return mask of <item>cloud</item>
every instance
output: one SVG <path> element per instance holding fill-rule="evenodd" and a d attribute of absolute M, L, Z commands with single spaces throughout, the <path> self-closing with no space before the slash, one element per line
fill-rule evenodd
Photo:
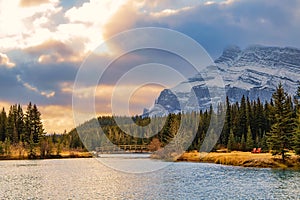
<path fill-rule="evenodd" d="M 84 3 L 81 7 L 75 8 L 77 7 L 74 7 L 68 10 L 65 14 L 66 17 L 69 18 L 70 22 L 76 22 L 87 23 L 96 24 L 100 25 L 106 22 L 107 20 L 118 8 L 121 5 L 126 1 L 122 0 L 117 0 L 113 2 L 108 0 L 90 0 L 90 2 Z"/>
<path fill-rule="evenodd" d="M 68 62 L 56 63 L 40 63 L 34 59 L 32 61 L 33 53 L 29 55 L 23 51 L 10 52 L 9 55 L 15 58 L 14 63 L 16 67 L 9 68 L 3 65 L 5 67 L 0 67 L 0 90 L 4 92 L 0 96 L 0 100 L 10 101 L 14 103 L 17 102 L 22 104 L 31 101 L 39 105 L 47 105 L 51 104 L 64 105 L 70 105 L 72 99 L 72 95 L 61 90 L 61 83 L 68 82 L 72 84 L 74 82 L 77 70 L 81 63 Z"/>
<path fill-rule="evenodd" d="M 228 45 L 235 44 L 244 47 L 252 44 L 256 44 L 293 46 L 300 47 L 300 41 L 297 37 L 300 33 L 299 21 L 300 17 L 299 12 L 300 8 L 299 1 L 293 0 L 288 4 L 281 1 L 277 0 L 271 2 L 266 0 L 247 0 L 243 1 L 231 0 L 226 1 L 216 1 L 212 2 L 206 1 L 201 1 L 189 3 L 181 4 L 174 5 L 169 1 L 165 1 L 161 4 L 155 1 L 143 1 L 137 6 L 133 6 L 128 9 L 124 6 L 119 9 L 106 25 L 105 37 L 109 37 L 118 32 L 131 28 L 150 26 L 155 26 L 169 28 L 185 33 L 203 45 L 214 58 L 220 55 L 223 49 Z M 121 18 L 127 18 L 126 22 L 122 24 Z M 127 5 L 131 3 L 136 1 L 129 1 Z"/>
<path fill-rule="evenodd" d="M 79 113 L 86 113 L 86 117 L 91 117 L 95 113 L 97 116 L 92 117 L 97 117 L 99 115 L 124 115 L 128 113 L 131 115 L 141 114 L 144 108 L 148 108 L 152 107 L 155 101 L 159 94 L 164 88 L 163 86 L 156 84 L 148 84 L 139 86 L 135 85 L 125 85 L 127 84 L 120 85 L 117 89 L 117 93 L 114 85 L 106 85 L 102 84 L 97 87 L 89 87 L 74 91 L 73 95 L 76 97 L 76 101 L 80 101 L 80 103 L 76 104 L 75 110 Z M 92 105 L 93 102 L 88 102 L 92 99 L 95 99 L 95 110 L 88 110 L 94 106 L 86 106 L 88 105 Z M 84 118 L 81 122 L 89 120 L 89 118 Z"/>
<path fill-rule="evenodd" d="M 0 51 L 8 51 L 12 49 L 21 48 L 26 48 L 30 46 L 39 44 L 48 39 L 54 34 L 47 26 L 54 22 L 53 18 L 62 10 L 58 5 L 58 1 L 54 0 L 54 1 L 45 2 L 42 4 L 35 4 L 35 6 L 29 6 L 23 7 L 20 5 L 18 0 L 12 0 L 8 1 L 0 1 L 0 42 L 1 44 Z M 55 23 L 50 26 L 55 26 Z M 32 3 L 37 1 L 31 1 Z"/>
<path fill-rule="evenodd" d="M 159 95 L 162 90 L 165 89 L 163 86 L 156 84 L 148 84 L 140 86 L 137 90 L 133 92 L 129 99 L 125 99 L 121 97 L 123 96 L 122 89 L 125 95 L 127 93 L 132 89 L 130 88 L 136 88 L 136 86 L 135 85 L 127 86 L 125 85 L 120 88 L 120 92 L 116 94 L 112 97 L 117 99 L 117 104 L 112 106 L 115 106 L 114 111 L 116 111 L 115 115 L 124 115 L 124 113 L 128 114 L 129 116 L 138 115 L 142 114 L 144 108 L 151 108 L 154 104 L 155 100 Z"/>
<path fill-rule="evenodd" d="M 114 15 L 118 8 L 124 4 L 127 0 L 117 0 L 113 1 L 107 0 L 91 0 L 88 2 L 84 3 L 79 7 L 73 7 L 67 11 L 66 10 L 65 16 L 69 21 L 70 23 L 63 25 L 68 29 L 73 26 L 80 26 L 84 27 L 81 32 L 77 29 L 76 33 L 79 33 L 83 38 L 87 38 L 88 41 L 85 42 L 85 53 L 89 52 L 95 49 L 99 45 L 103 42 L 103 37 L 102 32 L 104 31 L 103 27 L 107 22 L 109 18 Z"/>
<path fill-rule="evenodd" d="M 47 3 L 49 3 L 49 0 L 21 0 L 19 4 L 21 7 L 26 7 L 35 6 Z"/>
<path fill-rule="evenodd" d="M 69 45 L 57 40 L 48 40 L 41 44 L 24 49 L 24 52 L 28 52 L 27 53 L 37 57 L 37 62 L 45 64 L 49 63 L 64 62 L 75 62 L 82 61 L 83 59 L 81 54 L 80 56 L 80 50 L 79 52 L 75 52 L 72 47 L 72 45 L 77 47 L 77 49 L 82 49 L 83 47 L 82 43 L 79 43 L 80 40 L 77 40 L 77 43 L 71 44 Z"/>
<path fill-rule="evenodd" d="M 20 82 L 23 86 L 29 90 L 30 90 L 39 94 L 48 98 L 50 98 L 54 96 L 55 94 L 55 92 L 53 91 L 42 91 L 40 90 L 36 87 L 26 82 L 21 79 L 20 75 L 16 75 L 18 76 L 16 77 L 18 82 Z"/>
<path fill-rule="evenodd" d="M 15 67 L 15 63 L 11 62 L 7 55 L 2 53 L 0 53 L 0 67 L 1 65 L 6 67 L 9 68 Z"/>
<path fill-rule="evenodd" d="M 143 17 L 143 14 L 138 12 L 139 4 L 133 1 L 129 1 L 121 6 L 120 6 L 113 16 L 105 23 L 103 31 L 103 35 L 105 39 L 107 39 L 112 36 L 120 32 L 128 29 L 133 28 L 136 26 L 136 21 L 141 17 Z M 127 19 L 125 20 L 119 20 L 121 19 Z"/>
<path fill-rule="evenodd" d="M 38 107 L 42 115 L 41 116 L 45 130 L 48 133 L 54 133 L 54 132 L 58 133 L 62 133 L 65 131 L 63 130 L 69 131 L 75 127 L 75 126 L 72 119 L 73 119 L 73 112 L 71 107 L 70 106 L 52 105 L 48 105 L 44 106 L 40 106 Z"/>

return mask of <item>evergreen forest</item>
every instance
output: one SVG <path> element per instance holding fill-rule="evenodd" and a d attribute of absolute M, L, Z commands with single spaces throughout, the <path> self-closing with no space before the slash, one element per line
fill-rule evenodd
<path fill-rule="evenodd" d="M 179 133 L 193 135 L 193 139 L 186 150 L 206 150 L 203 146 L 210 143 L 203 143 L 208 133 L 211 139 L 217 141 L 213 143 L 213 150 L 225 149 L 228 151 L 238 150 L 239 151 L 250 151 L 254 148 L 260 148 L 266 152 L 271 150 L 274 155 L 279 154 L 285 159 L 285 152 L 292 150 L 300 155 L 300 105 L 298 101 L 300 94 L 300 87 L 294 96 L 288 95 L 284 90 L 282 84 L 279 84 L 270 101 L 261 102 L 259 98 L 256 100 L 250 101 L 248 97 L 242 96 L 240 102 L 230 103 L 228 96 L 225 104 L 219 104 L 217 110 L 213 110 L 212 105 L 209 110 L 187 113 L 169 114 L 168 116 L 151 118 L 138 116 L 131 117 L 101 116 L 96 119 L 93 119 L 74 129 L 69 133 L 73 139 L 70 143 L 71 148 L 83 147 L 82 140 L 88 150 L 95 150 L 96 147 L 104 145 L 110 142 L 116 145 L 132 144 L 145 145 L 149 145 L 154 141 L 158 141 L 160 147 L 164 147 Z M 221 127 L 220 131 L 220 135 L 213 129 L 209 129 L 210 123 L 217 127 Z M 191 130 L 191 124 L 197 124 L 198 128 Z M 100 126 L 104 134 L 101 135 Z M 129 122 L 134 121 L 134 124 Z"/>

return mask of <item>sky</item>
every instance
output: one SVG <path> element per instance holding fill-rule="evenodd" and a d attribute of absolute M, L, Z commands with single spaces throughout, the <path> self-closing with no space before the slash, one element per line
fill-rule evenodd
<path fill-rule="evenodd" d="M 224 48 L 231 45 L 236 45 L 242 48 L 255 44 L 286 47 L 285 46 L 300 48 L 300 1 L 296 0 L 283 1 L 279 0 L 218 0 L 214 1 L 200 0 L 101 0 L 8 0 L 0 0 L 0 105 L 8 111 L 9 105 L 17 103 L 25 105 L 30 101 L 37 104 L 42 114 L 45 129 L 48 133 L 68 131 L 74 127 L 72 105 L 73 85 L 79 68 L 84 61 L 93 51 L 98 46 L 116 34 L 133 28 L 156 27 L 166 28 L 178 31 L 190 37 L 203 46 L 210 56 L 214 59 L 221 55 Z M 110 113 L 110 99 L 116 80 L 124 71 L 128 65 L 145 63 L 150 60 L 147 56 L 152 56 L 167 65 L 172 65 L 182 68 L 186 63 L 176 59 L 166 52 L 155 52 L 136 52 L 119 59 L 107 73 L 102 82 L 102 86 L 97 88 L 95 97 L 97 113 L 104 115 Z M 142 113 L 142 108 L 151 106 L 164 86 L 152 84 L 147 84 L 134 91 L 130 99 L 130 114 Z M 108 46 L 103 55 L 97 55 L 106 60 L 115 51 L 119 51 L 117 46 Z M 146 75 L 139 75 L 136 79 L 144 79 Z M 123 87 L 129 87 L 130 83 L 124 83 Z M 79 91 L 83 94 L 87 91 Z"/>

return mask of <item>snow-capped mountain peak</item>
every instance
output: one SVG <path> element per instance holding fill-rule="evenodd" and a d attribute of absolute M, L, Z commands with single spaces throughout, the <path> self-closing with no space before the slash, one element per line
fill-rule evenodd
<path fill-rule="evenodd" d="M 280 82 L 282 83 L 287 93 L 294 95 L 297 89 L 300 78 L 300 50 L 295 48 L 287 47 L 269 47 L 258 45 L 254 45 L 242 50 L 236 46 L 231 46 L 225 49 L 220 57 L 214 61 L 217 66 L 208 66 L 206 70 L 210 73 L 202 72 L 192 77 L 173 88 L 162 91 L 155 104 L 164 108 L 167 112 L 172 113 L 182 111 L 205 109 L 213 102 L 208 88 L 214 87 L 214 92 L 222 87 L 219 83 L 223 82 L 223 89 L 225 88 L 226 94 L 229 98 L 231 102 L 235 102 L 240 101 L 241 97 L 244 95 L 252 100 L 259 98 L 262 102 L 271 99 L 273 93 Z M 213 70 L 222 77 L 223 81 L 216 80 L 216 76 L 211 76 Z M 150 109 L 148 114 L 153 115 L 157 115 L 157 109 Z M 224 100 L 224 97 L 219 98 Z M 193 98 L 195 95 L 197 99 Z"/>

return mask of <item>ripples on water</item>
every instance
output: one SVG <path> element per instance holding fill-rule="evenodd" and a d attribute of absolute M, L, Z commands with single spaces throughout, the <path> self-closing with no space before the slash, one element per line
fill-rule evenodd
<path fill-rule="evenodd" d="M 3 199 L 300 199 L 300 172 L 285 170 L 258 169 L 234 167 L 211 164 L 199 163 L 174 163 L 163 169 L 155 172 L 140 174 L 130 174 L 117 171 L 106 167 L 94 159 L 63 159 L 57 160 L 17 161 L 0 161 L 0 198 Z"/>

